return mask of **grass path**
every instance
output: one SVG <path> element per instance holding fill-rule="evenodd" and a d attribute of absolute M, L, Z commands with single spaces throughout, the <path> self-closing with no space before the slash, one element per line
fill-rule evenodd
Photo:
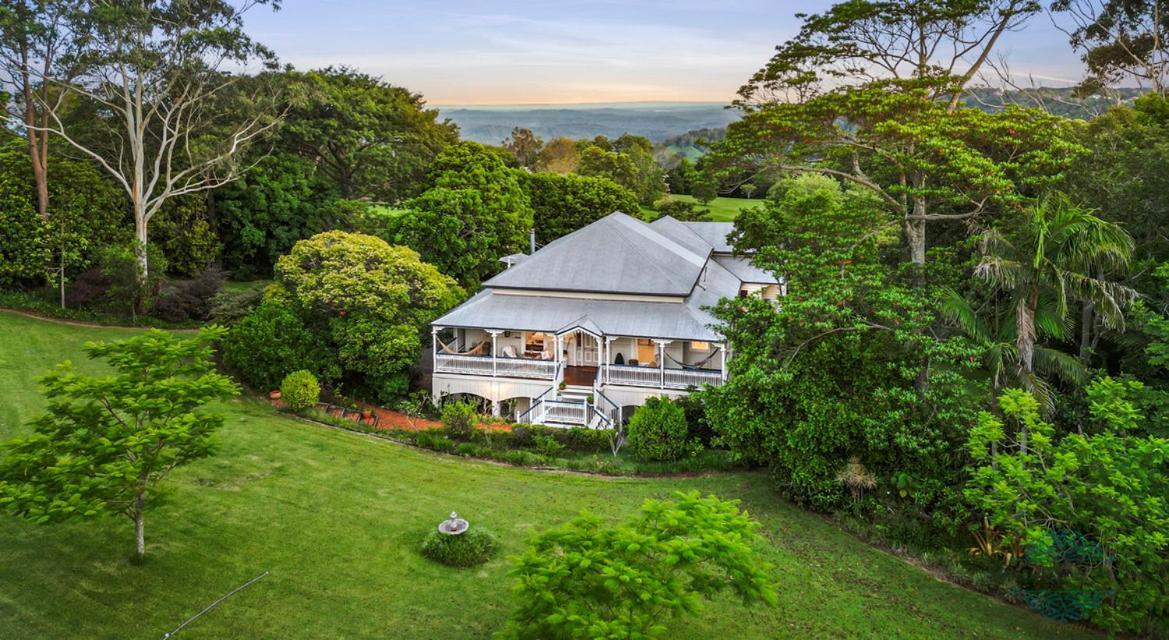
<path fill-rule="evenodd" d="M 178 472 L 170 483 L 172 500 L 147 516 L 148 562 L 138 567 L 126 562 L 133 542 L 129 523 L 111 519 L 42 528 L 0 516 L 0 638 L 158 638 L 217 597 L 266 570 L 270 575 L 181 632 L 182 640 L 221 638 L 487 638 L 506 616 L 511 603 L 505 556 L 470 571 L 451 570 L 423 559 L 416 550 L 420 537 L 453 509 L 499 536 L 506 556 L 520 551 L 528 535 L 587 509 L 611 518 L 624 517 L 647 497 L 665 497 L 682 488 L 742 499 L 771 543 L 762 551 L 780 583 L 780 605 L 774 609 L 746 609 L 729 599 L 712 602 L 698 619 L 673 626 L 669 638 L 1098 638 L 1094 633 L 1055 623 L 940 581 L 897 559 L 866 546 L 813 515 L 777 500 L 764 474 L 741 474 L 679 479 L 598 478 L 516 469 L 434 454 L 287 419 L 263 403 L 241 400 L 219 406 L 228 417 L 217 455 Z M 32 378 L 58 360 L 73 357 L 84 340 L 128 335 L 132 331 L 68 327 L 0 312 L 0 435 L 22 431 L 20 424 L 43 406 L 33 391 Z"/>

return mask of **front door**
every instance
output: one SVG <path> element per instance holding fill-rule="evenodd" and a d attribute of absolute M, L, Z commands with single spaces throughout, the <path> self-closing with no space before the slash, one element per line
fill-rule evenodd
<path fill-rule="evenodd" d="M 599 349 L 597 339 L 586 333 L 578 331 L 567 335 L 565 339 L 565 349 L 567 353 L 567 366 L 597 366 L 599 361 Z"/>

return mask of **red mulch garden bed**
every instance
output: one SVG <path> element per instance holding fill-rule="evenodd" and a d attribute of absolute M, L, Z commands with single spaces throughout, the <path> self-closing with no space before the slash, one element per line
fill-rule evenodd
<path fill-rule="evenodd" d="M 423 418 L 413 418 L 401 412 L 374 405 L 362 404 L 362 408 L 370 410 L 373 414 L 367 419 L 359 411 L 347 410 L 337 406 L 322 402 L 317 404 L 317 408 L 333 416 L 370 425 L 376 425 L 376 429 L 399 429 L 419 431 L 444 427 L 442 422 Z M 478 428 L 493 431 L 510 431 L 512 426 L 504 422 L 481 422 Z M 270 402 L 278 408 L 283 408 L 282 400 L 275 399 Z"/>

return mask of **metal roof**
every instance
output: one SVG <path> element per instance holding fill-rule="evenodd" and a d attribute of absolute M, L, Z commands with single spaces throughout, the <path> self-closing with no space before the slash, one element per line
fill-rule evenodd
<path fill-rule="evenodd" d="M 683 340 L 719 341 L 718 320 L 707 310 L 724 298 L 736 297 L 743 282 L 769 284 L 777 282 L 775 277 L 751 264 L 749 258 L 728 255 L 732 250 L 725 237 L 734 228 L 732 223 L 685 223 L 666 216 L 649 225 L 618 211 L 551 243 L 485 282 L 483 291 L 431 324 L 442 326 L 562 333 L 578 327 L 596 335 L 647 337 Z M 585 293 L 663 296 L 661 301 L 625 300 L 602 296 L 590 298 Z M 514 290 L 532 290 L 531 295 Z"/>
<path fill-rule="evenodd" d="M 737 256 L 718 255 L 713 257 L 713 260 L 725 268 L 744 283 L 761 284 L 779 284 L 778 279 L 771 273 L 754 265 L 749 257 Z"/>
<path fill-rule="evenodd" d="M 620 212 L 616 212 L 552 242 L 522 261 L 485 282 L 486 288 L 502 288 L 669 296 L 676 297 L 689 295 L 705 264 L 709 250 L 700 254 L 660 233 L 645 223 Z"/>
<path fill-rule="evenodd" d="M 653 337 L 666 339 L 716 341 L 722 339 L 712 327 L 718 321 L 706 311 L 688 303 L 674 302 L 638 302 L 543 296 L 511 295 L 485 290 L 434 322 L 435 326 L 452 326 L 487 329 L 520 330 L 559 333 L 579 326 L 595 333 L 611 336 Z"/>
<path fill-rule="evenodd" d="M 734 230 L 734 224 L 730 222 L 687 222 L 682 223 L 712 247 L 715 253 L 724 253 L 728 254 L 733 252 L 733 248 L 726 237 Z"/>

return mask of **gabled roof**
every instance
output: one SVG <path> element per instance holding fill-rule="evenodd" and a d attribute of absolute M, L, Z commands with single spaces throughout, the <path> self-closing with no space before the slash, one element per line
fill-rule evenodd
<path fill-rule="evenodd" d="M 663 216 L 648 224 L 651 228 L 695 253 L 707 257 L 712 251 L 712 246 L 692 229 L 690 224 L 681 222 L 670 216 Z"/>
<path fill-rule="evenodd" d="M 539 251 L 485 282 L 486 288 L 613 293 L 678 297 L 689 295 L 708 260 L 709 249 L 704 251 L 693 241 L 684 245 L 659 232 L 647 224 L 620 212 L 616 212 L 552 242 Z"/>
<path fill-rule="evenodd" d="M 734 231 L 734 222 L 688 222 L 682 223 L 712 247 L 715 253 L 724 253 L 728 254 L 734 251 L 726 237 Z"/>
<path fill-rule="evenodd" d="M 720 296 L 707 293 L 697 286 L 696 292 L 702 292 L 686 303 L 670 302 L 636 302 L 630 301 L 500 294 L 485 290 L 430 324 L 441 327 L 462 327 L 486 329 L 506 329 L 560 333 L 584 324 L 581 319 L 587 316 L 587 330 L 595 334 L 612 336 L 651 337 L 666 339 L 715 341 L 722 339 L 713 327 L 719 321 L 701 306 L 717 303 Z"/>
<path fill-rule="evenodd" d="M 754 265 L 749 257 L 741 256 L 717 255 L 711 259 L 726 269 L 741 281 L 745 283 L 758 284 L 779 284 L 778 279 L 771 273 Z"/>

